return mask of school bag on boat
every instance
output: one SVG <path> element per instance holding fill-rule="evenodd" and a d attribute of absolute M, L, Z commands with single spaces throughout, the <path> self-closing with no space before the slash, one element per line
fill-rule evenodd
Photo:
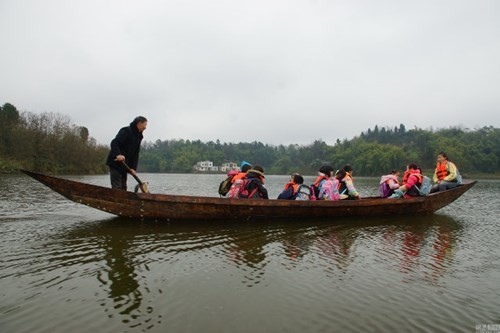
<path fill-rule="evenodd" d="M 415 186 L 420 196 L 425 196 L 429 194 L 432 186 L 432 180 L 427 176 L 423 176 L 422 179 L 422 183 L 420 187 Z"/>
<path fill-rule="evenodd" d="M 249 179 L 242 179 L 242 181 L 240 185 L 239 186 L 239 191 L 237 195 L 238 198 L 242 198 L 249 199 L 254 198 L 259 188 L 260 187 L 256 186 L 251 190 L 250 191 L 250 186 L 253 180 Z M 238 180 L 234 183 L 238 182 Z"/>
<path fill-rule="evenodd" d="M 232 182 L 234 176 L 238 174 L 238 172 L 234 170 L 232 170 L 227 174 L 227 178 L 225 179 L 220 183 L 218 193 L 222 196 L 223 196 L 227 195 L 230 190 L 233 183 Z"/>
<path fill-rule="evenodd" d="M 384 181 L 379 187 L 380 197 L 385 198 L 389 197 L 390 196 L 392 191 L 387 183 L 387 181 Z"/>
<path fill-rule="evenodd" d="M 239 198 L 239 195 L 241 191 L 242 191 L 245 184 L 245 180 L 247 179 L 241 178 L 243 179 L 238 179 L 233 183 L 232 184 L 228 193 L 228 197 L 231 198 Z"/>
<path fill-rule="evenodd" d="M 232 185 L 232 180 L 234 176 L 235 175 L 230 175 L 232 176 L 229 176 L 220 183 L 218 193 L 222 196 L 226 196 L 230 190 L 230 189 Z"/>
<path fill-rule="evenodd" d="M 309 200 L 311 199 L 312 191 L 310 187 L 306 185 L 302 184 L 298 186 L 297 193 L 295 197 L 295 200 Z"/>
<path fill-rule="evenodd" d="M 315 183 L 310 185 L 310 188 L 312 192 L 312 195 L 316 198 L 318 198 L 320 193 L 320 187 L 321 187 L 324 180 L 323 180 L 319 182 L 317 186 Z"/>

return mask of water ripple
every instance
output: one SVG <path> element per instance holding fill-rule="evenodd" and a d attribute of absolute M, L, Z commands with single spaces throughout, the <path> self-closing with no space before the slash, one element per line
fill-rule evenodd
<path fill-rule="evenodd" d="M 474 331 L 476 323 L 494 322 L 500 306 L 497 282 L 500 278 L 498 205 L 499 183 L 479 184 L 461 198 L 435 215 L 420 217 L 391 217 L 368 219 L 355 218 L 251 223 L 161 224 L 103 217 L 87 207 L 75 205 L 35 185 L 28 191 L 22 181 L 12 187 L 16 194 L 0 194 L 0 254 L 0 296 L 2 300 L 0 311 L 2 332 L 40 332 L 87 330 L 105 332 L 128 331 L 231 331 L 248 332 L 261 331 L 314 332 L 327 331 L 357 332 L 361 331 L 460 332 Z M 160 182 L 163 176 L 171 181 L 174 175 L 158 176 L 155 180 L 158 186 L 174 186 Z M 361 185 L 360 189 L 368 192 L 368 185 Z"/>

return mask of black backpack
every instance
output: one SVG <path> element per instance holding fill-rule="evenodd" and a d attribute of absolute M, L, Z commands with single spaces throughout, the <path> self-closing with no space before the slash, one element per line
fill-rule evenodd
<path fill-rule="evenodd" d="M 319 195 L 320 190 L 318 186 L 315 185 L 317 184 L 312 184 L 310 185 L 311 193 L 316 199 L 317 197 L 318 199 Z"/>

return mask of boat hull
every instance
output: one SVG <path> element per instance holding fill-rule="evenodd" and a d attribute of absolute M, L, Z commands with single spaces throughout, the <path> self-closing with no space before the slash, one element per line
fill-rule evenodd
<path fill-rule="evenodd" d="M 230 220 L 267 219 L 314 218 L 356 216 L 375 216 L 398 215 L 430 214 L 454 201 L 474 185 L 477 181 L 467 182 L 455 189 L 434 193 L 424 197 L 392 199 L 384 199 L 376 197 L 366 198 L 360 200 L 326 201 L 260 200 L 236 199 L 144 193 L 136 193 L 108 188 L 74 181 L 23 170 L 21 171 L 72 201 L 92 207 L 114 215 L 132 218 L 163 220 Z"/>

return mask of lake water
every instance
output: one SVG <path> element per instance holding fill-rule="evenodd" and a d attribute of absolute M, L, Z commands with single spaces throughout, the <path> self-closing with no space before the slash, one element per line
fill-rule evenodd
<path fill-rule="evenodd" d="M 0 332 L 483 332 L 500 333 L 500 182 L 483 180 L 458 200 L 431 216 L 368 218 L 266 222 L 168 223 L 143 222 L 123 219 L 71 202 L 28 177 L 0 175 Z M 216 196 L 221 175 L 142 174 L 141 179 L 150 182 L 150 192 L 157 193 L 198 194 Z M 358 178 L 355 183 L 363 196 L 376 195 L 378 179 Z M 276 197 L 288 176 L 267 176 L 267 184 L 271 197 Z M 72 179 L 108 187 L 108 176 L 67 176 Z M 306 184 L 314 179 L 306 176 Z"/>

